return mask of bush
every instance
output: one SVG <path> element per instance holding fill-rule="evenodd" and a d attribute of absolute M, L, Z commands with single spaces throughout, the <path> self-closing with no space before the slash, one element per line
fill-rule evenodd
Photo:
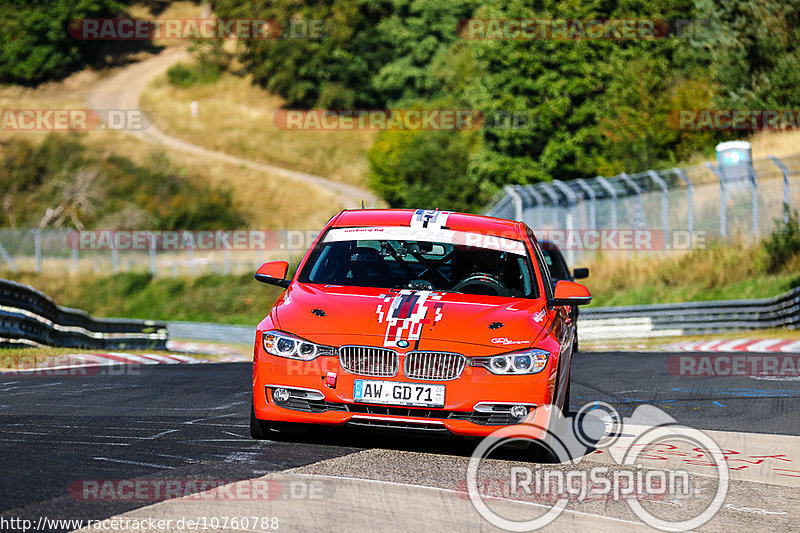
<path fill-rule="evenodd" d="M 456 132 L 452 131 L 384 131 L 379 135 L 368 153 L 370 164 L 369 184 L 373 191 L 384 198 L 391 207 L 422 208 L 436 208 L 469 212 L 480 209 L 491 197 L 491 192 L 469 174 L 469 162 L 478 138 L 475 131 Z"/>
<path fill-rule="evenodd" d="M 77 2 L 73 0 L 41 0 L 37 2 L 18 0 L 7 0 L 0 4 L 0 55 L 0 82 L 33 84 L 65 76 L 74 71 L 103 58 L 103 44 L 96 41 L 75 39 L 68 31 L 71 22 L 82 18 L 110 18 L 120 13 L 126 3 L 115 0 L 91 0 Z"/>
<path fill-rule="evenodd" d="M 768 238 L 763 241 L 761 246 L 765 256 L 765 270 L 770 273 L 774 273 L 779 271 L 796 255 L 800 252 L 800 218 L 797 211 L 790 211 L 788 206 L 784 206 L 785 211 L 788 216 L 786 220 L 777 218 L 776 223 L 777 227 Z"/>
<path fill-rule="evenodd" d="M 186 65 L 182 63 L 177 63 L 168 69 L 167 76 L 170 83 L 174 86 L 185 89 L 197 84 L 208 84 L 218 81 L 222 71 L 218 66 L 208 63 L 200 63 L 192 65 Z"/>

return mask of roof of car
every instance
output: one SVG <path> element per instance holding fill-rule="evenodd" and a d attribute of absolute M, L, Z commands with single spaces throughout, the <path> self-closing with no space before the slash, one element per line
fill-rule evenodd
<path fill-rule="evenodd" d="M 399 209 L 364 209 L 360 210 L 346 210 L 341 212 L 331 227 L 391 226 L 410 226 L 415 214 L 423 210 Z M 478 215 L 453 212 L 447 212 L 446 228 L 457 231 L 471 231 L 499 233 L 517 232 L 517 222 L 510 220 Z M 428 213 L 435 213 L 433 210 Z"/>

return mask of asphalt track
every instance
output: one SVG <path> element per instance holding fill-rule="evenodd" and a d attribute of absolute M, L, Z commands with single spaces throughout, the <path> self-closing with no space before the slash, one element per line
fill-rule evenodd
<path fill-rule="evenodd" d="M 324 430 L 279 441 L 251 441 L 248 430 L 250 364 L 242 363 L 131 367 L 111 375 L 69 376 L 0 375 L 0 457 L 3 465 L 0 498 L 0 530 L 23 531 L 12 518 L 31 519 L 41 532 L 73 529 L 38 523 L 38 519 L 103 519 L 113 516 L 174 518 L 207 514 L 218 519 L 193 530 L 172 525 L 163 531 L 270 531 L 270 527 L 223 527 L 221 519 L 247 515 L 279 519 L 280 530 L 384 531 L 425 529 L 494 530 L 478 515 L 466 497 L 453 492 L 464 485 L 467 460 L 476 443 L 461 440 Z M 597 399 L 613 405 L 626 417 L 644 402 L 660 407 L 682 424 L 709 431 L 743 461 L 732 480 L 724 509 L 700 530 L 721 531 L 749 525 L 761 531 L 797 530 L 800 519 L 800 438 L 778 435 L 800 435 L 796 412 L 800 404 L 800 381 L 749 378 L 693 378 L 670 375 L 665 368 L 670 353 L 577 353 L 573 365 L 572 412 Z M 247 480 L 264 476 L 280 485 L 280 495 L 270 501 L 158 501 L 152 499 L 87 501 L 73 490 L 86 480 Z M 599 531 L 648 530 L 622 503 L 593 503 L 573 508 L 556 519 L 554 530 L 590 527 Z M 519 460 L 513 452 L 495 465 Z M 512 502 L 498 502 L 512 514 L 516 508 Z M 604 457 L 586 457 L 601 465 Z"/>

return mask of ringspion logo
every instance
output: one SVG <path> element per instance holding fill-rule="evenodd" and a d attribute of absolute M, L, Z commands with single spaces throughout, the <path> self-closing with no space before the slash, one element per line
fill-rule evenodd
<path fill-rule="evenodd" d="M 564 418 L 559 407 L 552 405 L 536 407 L 522 423 L 498 429 L 480 441 L 470 459 L 466 474 L 466 493 L 479 515 L 493 526 L 508 531 L 533 531 L 552 524 L 561 514 L 570 502 L 605 501 L 623 501 L 642 523 L 663 531 L 687 531 L 703 525 L 715 516 L 724 503 L 729 487 L 730 475 L 725 456 L 717 443 L 702 431 L 680 425 L 664 411 L 647 404 L 638 406 L 630 417 L 623 418 L 612 405 L 602 402 L 593 402 L 582 407 L 574 418 Z M 687 470 L 655 468 L 647 463 L 648 453 L 665 447 L 686 450 L 692 464 L 702 463 L 709 470 L 703 473 L 703 480 L 712 488 L 701 498 Z M 492 454 L 504 445 L 526 443 L 547 451 L 557 465 L 543 464 L 519 466 L 509 462 L 507 474 L 504 466 L 493 462 Z M 496 500 L 536 502 L 539 514 L 532 518 L 520 520 L 513 507 L 488 504 Z M 611 460 L 607 466 L 581 465 L 582 460 L 591 450 L 599 450 Z M 646 505 L 664 499 L 678 504 L 668 518 L 662 518 L 657 508 Z M 693 506 L 682 505 L 680 500 L 691 501 Z"/>

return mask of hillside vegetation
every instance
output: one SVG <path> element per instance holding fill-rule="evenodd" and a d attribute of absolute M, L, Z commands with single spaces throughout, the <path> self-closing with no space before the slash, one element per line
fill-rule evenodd
<path fill-rule="evenodd" d="M 370 131 L 289 131 L 278 129 L 273 122 L 273 114 L 285 104 L 282 98 L 254 85 L 250 76 L 237 76 L 227 72 L 219 72 L 215 78 L 207 79 L 202 72 L 203 63 L 179 64 L 168 70 L 168 75 L 154 81 L 143 94 L 141 100 L 142 108 L 155 118 L 156 125 L 163 131 L 194 144 L 247 159 L 325 177 L 332 180 L 361 186 L 368 171 L 367 151 L 372 144 L 375 134 Z M 190 115 L 191 102 L 198 102 L 198 115 L 194 117 Z"/>
<path fill-rule="evenodd" d="M 244 225 L 244 219 L 234 207 L 229 190 L 206 185 L 186 176 L 184 171 L 174 166 L 164 154 L 152 153 L 146 165 L 140 165 L 127 158 L 114 154 L 102 157 L 88 151 L 79 135 L 50 134 L 38 145 L 21 138 L 14 139 L 0 150 L 0 226 L 47 227 L 166 229 L 182 228 L 201 229 L 234 229 Z"/>
<path fill-rule="evenodd" d="M 57 209 L 62 202 L 58 194 L 74 176 L 67 172 L 63 176 L 59 169 L 67 169 L 74 164 L 71 152 L 64 160 L 54 160 L 52 147 L 78 144 L 75 154 L 93 168 L 105 171 L 106 161 L 130 160 L 130 170 L 124 180 L 135 189 L 145 188 L 144 184 L 136 184 L 138 172 L 155 176 L 166 171 L 176 179 L 200 193 L 216 191 L 230 196 L 233 209 L 243 221 L 239 228 L 319 228 L 340 206 L 333 194 L 309 184 L 294 182 L 289 186 L 282 176 L 267 171 L 257 172 L 237 164 L 216 160 L 210 160 L 163 145 L 155 146 L 143 139 L 115 130 L 88 130 L 76 136 L 66 131 L 53 132 L 24 130 L 0 129 L 0 181 L 5 184 L 11 172 L 29 176 L 33 168 L 43 170 L 34 180 L 48 185 L 20 191 L 20 183 L 0 186 L 0 218 L 6 226 L 15 224 L 6 215 L 15 211 L 17 227 L 30 223 L 37 226 L 44 221 L 43 228 L 75 227 L 72 218 L 47 217 L 47 209 Z M 87 68 L 62 80 L 45 83 L 37 87 L 25 87 L 17 85 L 0 86 L 0 109 L 84 109 L 88 95 L 103 73 Z M 79 217 L 82 223 L 111 229 L 131 226 L 135 222 L 124 217 Z M 108 189 L 101 195 L 116 204 L 132 204 L 137 207 L 156 198 L 119 197 L 108 198 Z M 9 160 L 11 152 L 27 155 L 15 163 L 16 158 Z M 110 206 L 96 205 L 97 213 L 110 211 Z M 136 218 L 146 223 L 151 216 Z M 118 183 L 111 186 L 123 193 Z M 192 207 L 178 206 L 178 212 Z M 100 182 L 112 179 L 109 173 Z M 114 173 L 122 169 L 114 164 Z"/>
<path fill-rule="evenodd" d="M 682 109 L 796 109 L 800 103 L 800 74 L 795 67 L 800 61 L 800 0 L 750 0 L 720 3 L 703 0 L 627 1 L 618 2 L 551 0 L 533 3 L 521 0 L 441 0 L 436 2 L 348 0 L 250 2 L 216 0 L 211 4 L 218 17 L 233 17 L 323 21 L 322 38 L 241 41 L 237 59 L 258 85 L 283 97 L 290 108 L 354 109 L 475 109 L 490 117 L 493 112 L 516 112 L 524 119 L 516 127 L 458 131 L 380 131 L 369 153 L 369 184 L 393 206 L 442 207 L 478 211 L 501 185 L 604 175 L 671 166 L 702 153 L 709 155 L 717 141 L 742 136 L 729 133 L 682 131 L 670 125 L 670 114 Z M 472 39 L 459 20 L 466 19 L 641 19 L 659 22 L 663 38 L 605 39 Z"/>

